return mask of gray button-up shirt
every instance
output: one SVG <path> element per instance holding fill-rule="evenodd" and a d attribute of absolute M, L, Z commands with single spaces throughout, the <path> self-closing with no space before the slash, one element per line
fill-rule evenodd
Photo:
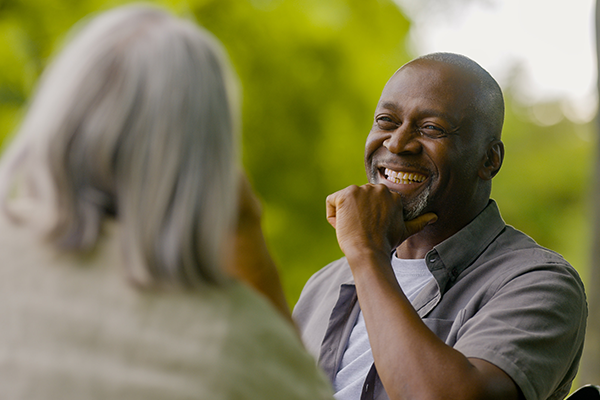
<path fill-rule="evenodd" d="M 517 384 L 528 400 L 547 399 L 562 399 L 568 392 L 577 369 L 582 350 L 587 316 L 587 305 L 583 285 L 576 271 L 559 254 L 538 245 L 528 236 L 505 224 L 494 201 L 490 201 L 486 209 L 461 231 L 433 248 L 426 256 L 427 265 L 435 279 L 426 286 L 412 303 L 425 324 L 444 342 L 463 353 L 466 357 L 484 359 L 505 371 Z M 306 285 L 294 310 L 294 318 L 300 328 L 304 342 L 332 381 L 336 373 L 359 310 L 359 306 L 352 275 L 346 259 L 342 258 L 330 264 L 312 276 Z M 388 399 L 374 365 L 365 380 L 361 399 Z"/>

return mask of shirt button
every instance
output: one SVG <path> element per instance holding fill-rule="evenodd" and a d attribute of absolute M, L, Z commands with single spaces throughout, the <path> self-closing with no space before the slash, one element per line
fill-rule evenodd
<path fill-rule="evenodd" d="M 369 387 L 369 383 L 366 383 L 364 389 L 365 394 L 367 392 L 368 392 Z"/>
<path fill-rule="evenodd" d="M 430 263 L 435 263 L 437 260 L 438 259 L 434 256 L 436 255 L 430 255 L 428 259 Z"/>

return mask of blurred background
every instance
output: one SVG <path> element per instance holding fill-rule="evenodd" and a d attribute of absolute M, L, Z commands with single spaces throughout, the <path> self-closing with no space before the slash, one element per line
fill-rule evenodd
<path fill-rule="evenodd" d="M 329 262 L 341 256 L 333 230 L 325 220 L 325 196 L 348 185 L 366 183 L 363 162 L 363 146 L 382 87 L 397 68 L 414 57 L 434 51 L 454 51 L 473 58 L 496 77 L 505 92 L 507 112 L 503 139 L 507 148 L 504 166 L 494 182 L 493 194 L 506 221 L 567 258 L 587 282 L 589 278 L 593 226 L 593 173 L 596 155 L 596 61 L 594 49 L 594 1 L 514 0 L 302 0 L 155 0 L 180 15 L 189 15 L 221 39 L 241 80 L 243 108 L 243 163 L 264 205 L 264 227 L 269 245 L 280 267 L 285 291 L 292 307 L 310 275 Z M 126 2 L 111 0 L 0 0 L 0 141 L 5 144 L 17 126 L 38 75 L 64 41 L 69 28 L 86 15 Z"/>

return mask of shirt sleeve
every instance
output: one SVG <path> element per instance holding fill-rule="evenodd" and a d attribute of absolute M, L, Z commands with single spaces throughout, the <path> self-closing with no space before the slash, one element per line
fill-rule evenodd
<path fill-rule="evenodd" d="M 534 267 L 515 276 L 500 276 L 490 288 L 484 305 L 467 321 L 460 327 L 454 347 L 468 357 L 482 359 L 496 365 L 508 374 L 520 388 L 527 400 L 563 398 L 568 392 L 576 372 L 582 351 L 587 315 L 587 305 L 583 285 L 576 271 L 571 266 L 555 264 Z"/>

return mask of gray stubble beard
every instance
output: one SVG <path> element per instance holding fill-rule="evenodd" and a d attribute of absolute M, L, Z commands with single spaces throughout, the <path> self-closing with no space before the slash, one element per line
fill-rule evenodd
<path fill-rule="evenodd" d="M 406 199 L 401 193 L 401 197 L 403 201 L 403 212 L 404 220 L 407 221 L 411 220 L 421 215 L 428 205 L 430 192 L 430 188 L 428 185 L 416 198 L 410 199 Z"/>

